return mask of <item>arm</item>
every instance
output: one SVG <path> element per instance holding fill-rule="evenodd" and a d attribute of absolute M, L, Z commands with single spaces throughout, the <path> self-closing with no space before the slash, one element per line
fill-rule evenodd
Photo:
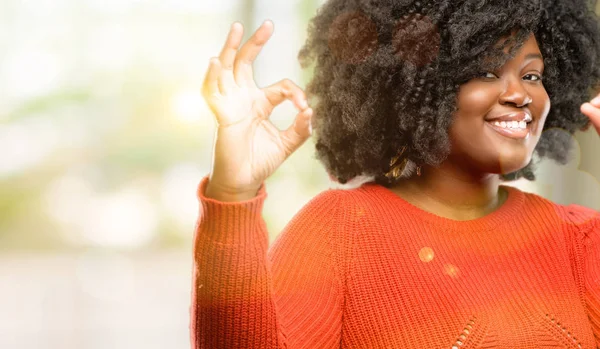
<path fill-rule="evenodd" d="M 585 292 L 585 296 L 588 313 L 595 337 L 596 341 L 596 346 L 600 349 L 600 220 L 597 216 L 594 220 L 595 223 L 581 235 L 584 254 L 584 270 Z"/>
<path fill-rule="evenodd" d="M 338 348 L 340 343 L 343 300 L 343 277 L 336 263 L 342 247 L 337 243 L 340 232 L 341 213 L 338 194 L 334 191 L 325 191 L 312 200 L 292 219 L 269 250 L 267 230 L 261 214 L 266 192 L 263 184 L 255 198 L 243 202 L 227 203 L 210 199 L 203 195 L 209 178 L 205 177 L 201 182 L 198 193 L 202 209 L 196 229 L 194 249 L 194 267 L 191 314 L 191 336 L 193 348 L 297 348 L 301 346 L 313 348 Z"/>
<path fill-rule="evenodd" d="M 575 277 L 579 285 L 582 285 L 582 294 L 592 329 L 596 342 L 596 347 L 600 349 L 600 213 L 594 211 L 590 209 L 575 205 L 569 205 L 567 215 L 576 228 L 572 233 L 570 239 L 573 243 L 571 245 L 571 261 L 574 268 Z"/>

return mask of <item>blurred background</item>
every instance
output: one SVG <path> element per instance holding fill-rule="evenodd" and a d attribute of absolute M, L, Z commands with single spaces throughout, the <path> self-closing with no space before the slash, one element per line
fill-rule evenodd
<path fill-rule="evenodd" d="M 0 349 L 8 348 L 188 348 L 193 229 L 199 211 L 195 193 L 199 180 L 209 172 L 214 129 L 213 117 L 198 92 L 210 57 L 218 55 L 232 21 L 242 21 L 249 36 L 264 19 L 275 22 L 275 33 L 255 64 L 258 86 L 266 86 L 288 77 L 304 88 L 311 72 L 301 71 L 296 56 L 305 38 L 306 26 L 323 0 L 0 0 Z M 598 161 L 600 138 L 592 129 L 577 136 L 573 161 L 564 167 L 546 161 L 540 165 L 540 179 L 534 183 L 516 182 L 512 184 L 565 204 L 578 203 L 600 210 L 600 165 Z M 322 167 L 314 158 L 314 143 L 310 140 L 266 182 L 269 194 L 263 210 L 272 241 L 298 210 L 321 191 L 333 186 Z M 281 128 L 288 127 L 296 112 L 288 101 L 276 110 L 271 120 Z"/>

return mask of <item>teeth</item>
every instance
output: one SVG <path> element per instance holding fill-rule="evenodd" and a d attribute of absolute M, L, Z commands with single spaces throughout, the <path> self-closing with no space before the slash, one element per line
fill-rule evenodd
<path fill-rule="evenodd" d="M 526 129 L 528 124 L 524 121 L 507 121 L 509 122 L 503 121 L 495 121 L 493 124 L 498 127 L 512 129 Z"/>

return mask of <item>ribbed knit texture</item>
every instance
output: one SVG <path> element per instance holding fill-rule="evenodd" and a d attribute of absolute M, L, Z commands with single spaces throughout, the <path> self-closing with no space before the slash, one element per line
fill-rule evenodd
<path fill-rule="evenodd" d="M 600 213 L 575 205 L 563 206 L 507 186 L 508 199 L 498 210 L 482 218 L 469 221 L 456 221 L 436 216 L 408 203 L 388 189 L 374 183 L 367 183 L 356 189 L 329 189 L 317 195 L 294 217 L 270 247 L 262 212 L 267 189 L 263 185 L 254 199 L 239 203 L 223 203 L 203 196 L 208 180 L 205 176 L 197 190 L 201 208 L 195 238 L 194 253 L 195 261 L 191 313 L 191 340 L 194 348 L 519 348 L 600 348 Z"/>

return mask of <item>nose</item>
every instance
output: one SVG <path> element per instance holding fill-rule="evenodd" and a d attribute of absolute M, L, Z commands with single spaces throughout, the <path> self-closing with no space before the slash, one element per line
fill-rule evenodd
<path fill-rule="evenodd" d="M 531 103 L 532 103 L 532 99 L 527 90 L 523 84 L 520 80 L 516 81 L 512 79 L 506 83 L 506 88 L 500 96 L 500 104 L 504 105 L 507 104 L 513 104 L 518 107 L 522 107 L 526 106 Z"/>

